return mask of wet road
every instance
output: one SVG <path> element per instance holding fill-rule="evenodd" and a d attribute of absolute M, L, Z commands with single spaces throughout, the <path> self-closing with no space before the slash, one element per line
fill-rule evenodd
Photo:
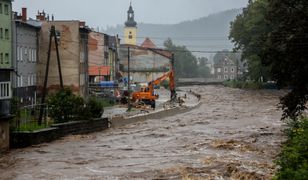
<path fill-rule="evenodd" d="M 279 145 L 283 139 L 281 131 L 280 113 L 276 106 L 282 93 L 277 91 L 266 90 L 258 91 L 249 91 L 227 88 L 220 86 L 197 86 L 183 89 L 198 92 L 202 95 L 202 105 L 189 112 L 157 120 L 151 120 L 130 125 L 120 128 L 87 135 L 69 136 L 54 142 L 20 150 L 15 150 L 0 159 L 0 179 L 204 179 L 237 179 L 241 178 L 248 179 L 269 179 L 275 170 L 272 162 L 279 151 Z"/>

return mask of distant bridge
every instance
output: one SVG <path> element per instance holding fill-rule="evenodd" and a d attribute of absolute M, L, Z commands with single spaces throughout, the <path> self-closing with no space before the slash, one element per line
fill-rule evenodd
<path fill-rule="evenodd" d="M 200 85 L 218 85 L 223 83 L 223 80 L 220 80 L 212 78 L 179 78 L 177 84 L 179 86 L 183 86 Z"/>

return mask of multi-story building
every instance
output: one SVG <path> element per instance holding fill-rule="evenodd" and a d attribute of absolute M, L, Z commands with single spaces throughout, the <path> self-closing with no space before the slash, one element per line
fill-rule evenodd
<path fill-rule="evenodd" d="M 63 83 L 65 87 L 69 87 L 73 92 L 82 96 L 88 96 L 88 89 L 87 91 L 88 84 L 88 34 L 90 30 L 84 23 L 77 20 L 61 21 L 54 21 L 54 18 L 50 21 L 48 17 L 45 17 L 45 13 L 39 13 L 36 18 L 42 22 L 39 40 L 40 42 L 39 57 L 40 61 L 38 67 L 38 89 L 41 90 L 43 86 L 44 82 L 48 48 L 50 31 L 52 25 L 55 26 L 58 42 L 59 40 L 59 51 L 62 71 Z M 60 83 L 57 60 L 56 57 L 56 50 L 54 47 L 54 43 L 52 43 L 50 64 L 47 88 L 50 91 L 56 90 L 60 88 Z"/>
<path fill-rule="evenodd" d="M 12 7 L 11 0 L 0 0 L 0 119 L 10 115 L 10 100 L 12 96 L 11 79 L 12 63 L 12 12 Z"/>
<path fill-rule="evenodd" d="M 11 73 L 13 69 L 12 66 L 12 29 L 11 31 L 12 23 L 12 0 L 0 0 L 0 152 L 9 149 L 9 124 L 8 120 L 12 117 L 10 113 L 10 103 L 12 95 L 11 78 Z"/>
<path fill-rule="evenodd" d="M 39 48 L 38 43 L 39 31 L 41 26 L 41 22 L 34 20 L 27 20 L 27 8 L 22 8 L 22 14 L 18 16 L 15 12 L 12 31 L 13 33 L 13 64 L 15 73 L 13 73 L 13 96 L 18 98 L 19 102 L 24 105 L 35 104 L 36 100 L 37 73 L 38 53 Z"/>
<path fill-rule="evenodd" d="M 108 63 L 108 48 L 107 44 L 108 40 L 108 36 L 106 34 L 99 32 L 98 32 L 93 31 L 89 33 L 88 43 L 89 59 L 88 63 L 89 71 L 89 79 L 90 83 L 97 83 L 97 82 L 110 79 L 110 67 Z"/>

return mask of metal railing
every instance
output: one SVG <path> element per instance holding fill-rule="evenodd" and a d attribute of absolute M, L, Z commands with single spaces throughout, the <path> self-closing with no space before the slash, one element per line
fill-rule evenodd
<path fill-rule="evenodd" d="M 10 99 L 12 96 L 11 82 L 0 82 L 0 100 L 6 99 Z"/>

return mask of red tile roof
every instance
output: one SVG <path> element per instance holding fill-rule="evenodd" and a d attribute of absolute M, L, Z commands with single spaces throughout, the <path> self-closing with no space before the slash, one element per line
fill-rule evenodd
<path fill-rule="evenodd" d="M 143 43 L 142 42 L 141 47 L 148 48 L 156 48 L 156 45 L 150 40 L 151 39 L 147 37 Z"/>

